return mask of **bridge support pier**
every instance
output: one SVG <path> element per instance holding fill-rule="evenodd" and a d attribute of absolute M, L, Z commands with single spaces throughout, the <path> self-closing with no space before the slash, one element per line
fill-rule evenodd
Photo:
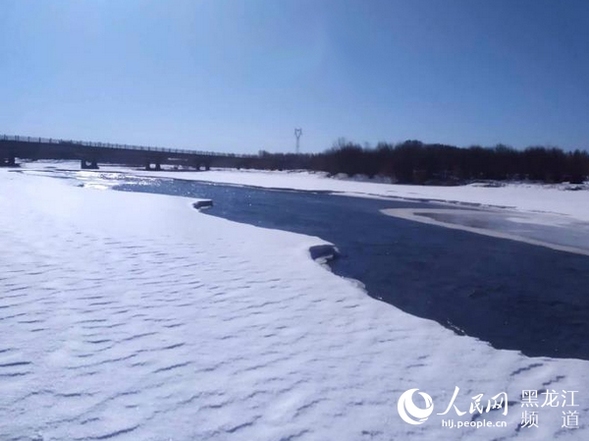
<path fill-rule="evenodd" d="M 151 163 L 148 159 L 145 164 L 145 170 L 148 171 L 154 170 L 157 171 L 161 171 L 161 164 L 159 161 L 155 161 L 154 164 L 154 168 L 152 168 L 152 161 Z"/>
<path fill-rule="evenodd" d="M 11 153 L 7 153 L 9 154 L 2 154 L 0 157 L 0 167 L 14 167 L 16 166 L 15 155 Z"/>
<path fill-rule="evenodd" d="M 192 166 L 198 171 L 205 170 L 210 170 L 210 161 L 200 158 L 198 159 L 197 159 L 192 162 Z"/>
<path fill-rule="evenodd" d="M 96 160 L 92 160 L 88 161 L 87 159 L 81 159 L 81 169 L 95 169 L 93 170 L 99 169 L 98 165 Z"/>

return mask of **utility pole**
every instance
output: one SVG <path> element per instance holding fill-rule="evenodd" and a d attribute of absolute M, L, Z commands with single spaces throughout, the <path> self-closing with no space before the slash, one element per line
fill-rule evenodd
<path fill-rule="evenodd" d="M 302 129 L 300 128 L 296 128 L 295 127 L 294 132 L 296 139 L 296 154 L 298 155 L 300 152 L 300 138 L 302 135 Z"/>

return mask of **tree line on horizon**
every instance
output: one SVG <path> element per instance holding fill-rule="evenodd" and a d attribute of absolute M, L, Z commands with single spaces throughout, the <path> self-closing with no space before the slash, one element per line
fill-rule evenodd
<path fill-rule="evenodd" d="M 464 148 L 441 144 L 426 144 L 412 139 L 397 144 L 380 143 L 374 148 L 340 139 L 328 150 L 317 154 L 271 153 L 262 150 L 256 159 L 255 167 L 270 170 L 285 170 L 302 169 L 327 172 L 331 175 L 344 174 L 350 177 L 362 175 L 372 178 L 379 176 L 389 178 L 393 182 L 407 184 L 456 185 L 477 180 L 525 180 L 552 183 L 570 182 L 577 185 L 585 181 L 589 175 L 589 153 L 581 150 L 565 151 L 559 148 L 539 146 L 518 150 L 505 145 L 490 147 L 475 146 Z M 249 168 L 255 165 L 246 161 L 242 164 L 243 168 Z"/>

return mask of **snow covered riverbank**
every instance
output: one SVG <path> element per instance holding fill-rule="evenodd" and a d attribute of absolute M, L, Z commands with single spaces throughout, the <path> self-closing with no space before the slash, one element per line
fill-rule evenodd
<path fill-rule="evenodd" d="M 486 186 L 482 184 L 474 184 L 462 186 L 428 186 L 391 184 L 360 180 L 330 178 L 324 173 L 318 173 L 299 171 L 223 170 L 219 169 L 204 172 L 163 170 L 159 172 L 139 170 L 132 170 L 128 168 L 104 165 L 99 172 L 115 171 L 140 176 L 163 177 L 269 188 L 333 192 L 352 196 L 398 198 L 446 203 L 507 208 L 541 214 L 554 214 L 563 216 L 564 223 L 567 218 L 573 220 L 589 221 L 589 189 L 571 190 L 579 187 L 566 184 L 548 185 L 526 183 L 507 183 L 496 186 Z M 23 170 L 45 169 L 50 166 L 72 170 L 79 170 L 79 164 L 75 162 L 50 162 L 40 161 L 23 164 Z"/>
<path fill-rule="evenodd" d="M 367 296 L 357 285 L 334 275 L 309 258 L 309 247 L 324 243 L 319 239 L 280 231 L 267 230 L 210 217 L 192 208 L 193 199 L 72 187 L 61 181 L 0 171 L 0 242 L 3 246 L 0 279 L 0 439 L 86 440 L 234 440 L 491 439 L 586 439 L 588 361 L 528 358 L 511 351 L 499 351 L 469 337 L 460 337 L 436 323 L 411 316 Z M 423 425 L 405 424 L 397 414 L 397 400 L 403 392 L 414 387 L 431 394 L 437 414 L 445 409 L 458 385 L 460 389 L 455 405 L 468 413 L 460 418 L 453 410 L 445 417 L 433 415 Z M 517 429 L 522 417 L 520 398 L 522 389 L 576 391 L 577 408 L 539 408 L 539 427 Z M 499 410 L 483 414 L 482 419 L 507 421 L 507 427 L 449 429 L 441 426 L 442 417 L 469 422 L 471 397 L 484 393 L 483 402 L 502 391 L 509 393 L 509 413 L 504 417 Z M 562 429 L 562 411 L 579 410 L 580 429 Z M 214 177 L 216 172 L 194 176 Z"/>
<path fill-rule="evenodd" d="M 509 183 L 496 187 L 477 184 L 450 187 L 388 184 L 384 183 L 336 179 L 327 177 L 324 173 L 256 171 L 220 170 L 212 170 L 207 172 L 158 172 L 157 175 L 183 179 L 202 180 L 212 182 L 257 186 L 267 188 L 273 188 L 339 192 L 343 194 L 368 197 L 389 197 L 429 201 L 458 203 L 510 208 L 530 212 L 560 214 L 575 220 L 589 221 L 589 190 L 571 191 L 575 186 L 565 185 L 549 185 L 517 183 Z"/>

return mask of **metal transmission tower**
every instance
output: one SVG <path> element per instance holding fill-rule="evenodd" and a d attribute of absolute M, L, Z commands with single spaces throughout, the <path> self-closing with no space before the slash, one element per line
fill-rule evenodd
<path fill-rule="evenodd" d="M 300 152 L 300 138 L 302 135 L 302 129 L 300 128 L 296 128 L 295 127 L 294 132 L 296 139 L 296 154 L 299 154 Z"/>

